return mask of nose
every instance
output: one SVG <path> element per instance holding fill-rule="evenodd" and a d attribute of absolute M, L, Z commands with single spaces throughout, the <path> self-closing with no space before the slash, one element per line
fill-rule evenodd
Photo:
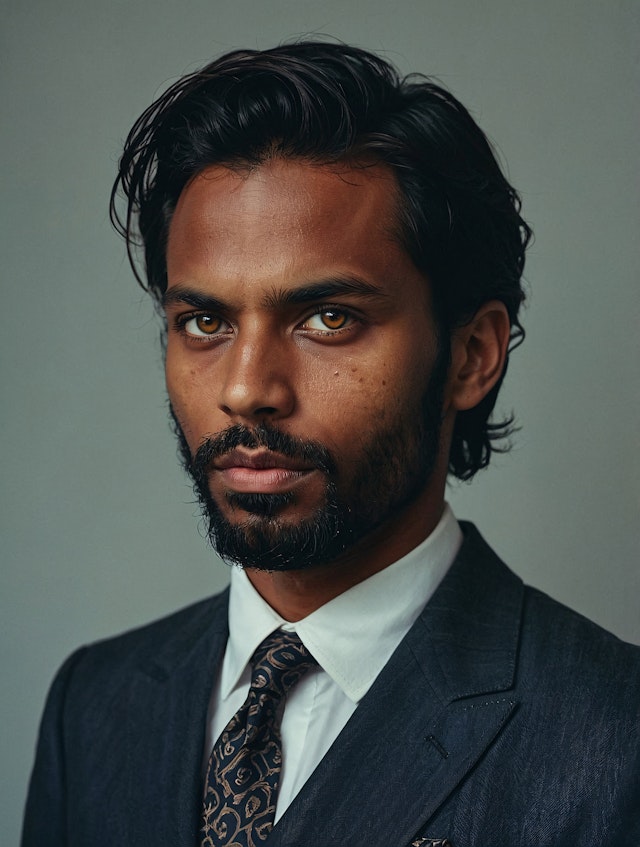
<path fill-rule="evenodd" d="M 225 354 L 225 372 L 220 391 L 219 405 L 221 410 L 234 420 L 251 422 L 283 419 L 291 414 L 295 406 L 295 395 L 293 387 L 293 371 L 290 352 L 286 348 L 286 343 L 272 334 L 255 331 L 239 335 Z"/>

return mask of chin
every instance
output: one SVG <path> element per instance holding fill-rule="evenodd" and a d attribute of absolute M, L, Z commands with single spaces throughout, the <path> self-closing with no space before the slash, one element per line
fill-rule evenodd
<path fill-rule="evenodd" d="M 345 510 L 337 507 L 332 486 L 328 486 L 327 496 L 321 507 L 306 515 L 300 505 L 286 495 L 245 495 L 225 499 L 235 501 L 235 509 L 227 502 L 220 508 L 211 497 L 208 501 L 206 512 L 209 540 L 216 551 L 224 560 L 248 568 L 270 571 L 304 570 L 331 562 L 353 543 L 355 533 L 345 525 Z M 240 509 L 238 499 L 244 500 L 248 496 L 252 499 Z"/>

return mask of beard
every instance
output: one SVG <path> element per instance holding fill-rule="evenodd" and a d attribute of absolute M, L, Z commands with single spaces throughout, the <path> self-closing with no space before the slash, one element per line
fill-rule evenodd
<path fill-rule="evenodd" d="M 321 443 L 291 436 L 268 422 L 252 427 L 235 424 L 220 433 L 205 438 L 193 456 L 174 410 L 170 407 L 183 466 L 190 476 L 206 522 L 208 539 L 221 558 L 244 567 L 270 571 L 302 570 L 331 563 L 381 525 L 417 499 L 433 474 L 439 449 L 443 396 L 448 360 L 439 355 L 422 398 L 408 408 L 400 409 L 386 428 L 374 430 L 360 446 L 354 441 L 354 453 L 350 458 L 351 472 L 348 478 L 333 454 Z M 247 514 L 246 520 L 230 522 L 212 495 L 209 486 L 209 474 L 214 461 L 237 447 L 252 449 L 261 448 L 276 452 L 320 471 L 325 477 L 324 501 L 311 516 L 294 523 L 281 518 L 279 513 L 295 500 L 295 493 L 243 493 L 228 491 L 225 495 L 228 505 Z"/>

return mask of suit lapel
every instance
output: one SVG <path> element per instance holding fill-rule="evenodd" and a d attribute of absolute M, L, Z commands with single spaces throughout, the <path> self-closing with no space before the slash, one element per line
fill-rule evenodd
<path fill-rule="evenodd" d="M 496 738 L 517 704 L 510 692 L 513 683 L 523 585 L 494 555 L 473 528 L 465 527 L 466 540 L 451 570 L 326 756 L 269 837 L 269 847 L 296 847 L 316 840 L 320 832 L 325 847 L 352 842 L 374 847 L 410 844 Z M 128 766 L 120 781 L 119 796 L 110 797 L 113 808 L 128 809 L 127 843 L 170 843 L 175 847 L 192 847 L 198 833 L 202 784 L 202 764 L 207 711 L 215 674 L 222 659 L 227 638 L 227 593 L 201 606 L 187 625 L 167 640 L 164 652 L 143 658 L 130 683 L 127 727 L 122 727 L 128 752 Z M 425 833 L 443 838 L 447 833 Z"/>
<path fill-rule="evenodd" d="M 222 659 L 228 634 L 227 625 L 228 591 L 202 607 L 202 613 L 178 634 L 177 638 L 168 641 L 164 652 L 150 658 L 132 679 L 127 737 L 129 770 L 126 778 L 128 821 L 128 844 L 170 844 L 174 847 L 193 847 L 200 824 L 202 788 L 202 768 L 208 707 L 215 675 Z"/>
<path fill-rule="evenodd" d="M 510 691 L 513 684 L 522 598 L 522 583 L 500 562 L 474 529 L 467 526 L 465 543 L 449 573 L 320 765 L 276 826 L 269 840 L 269 847 L 295 847 L 312 841 L 319 832 L 326 847 L 351 842 L 376 847 L 410 844 L 496 738 L 517 705 Z M 448 833 L 433 833 L 443 838 Z"/>

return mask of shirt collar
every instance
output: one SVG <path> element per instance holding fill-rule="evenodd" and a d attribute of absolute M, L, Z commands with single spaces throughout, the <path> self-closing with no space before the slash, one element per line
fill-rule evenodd
<path fill-rule="evenodd" d="M 237 567 L 232 569 L 229 608 L 229 638 L 223 663 L 220 685 L 221 696 L 224 700 L 237 685 L 255 650 L 265 637 L 278 628 L 296 632 L 323 669 L 353 702 L 357 703 L 369 689 L 438 586 L 455 557 L 462 542 L 462 533 L 449 506 L 445 505 L 443 516 L 434 531 L 419 545 L 399 560 L 346 591 L 295 624 L 287 622 L 265 602 L 254 588 L 243 570 Z"/>

